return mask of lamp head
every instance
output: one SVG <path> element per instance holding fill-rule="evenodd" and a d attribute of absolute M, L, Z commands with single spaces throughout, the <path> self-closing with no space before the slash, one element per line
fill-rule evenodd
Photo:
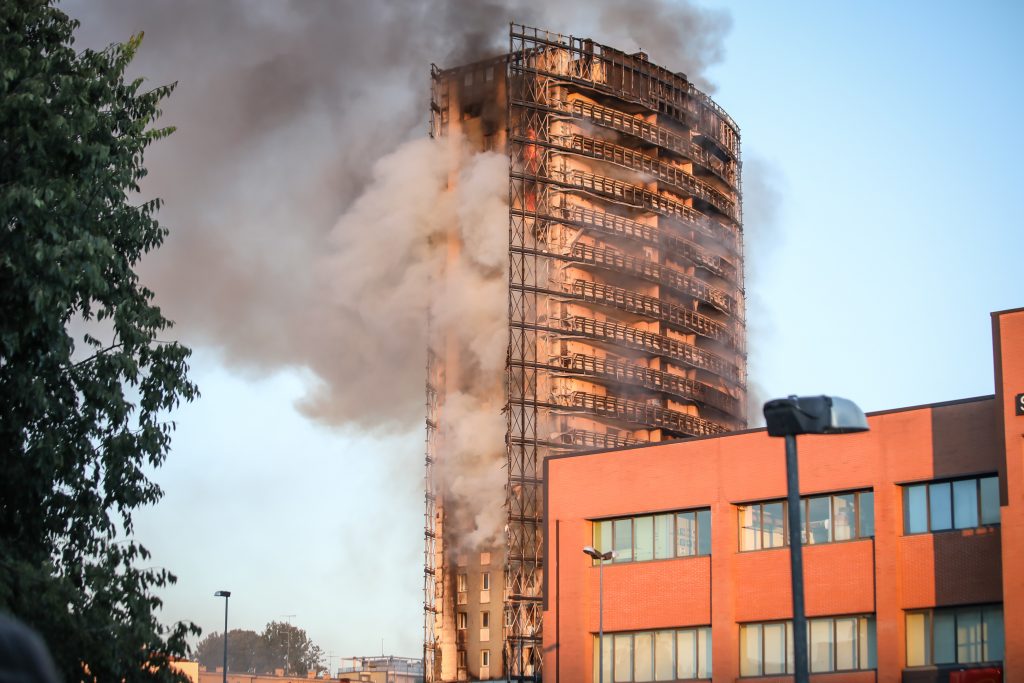
<path fill-rule="evenodd" d="M 224 590 L 220 590 L 215 593 L 215 597 L 223 597 L 228 598 L 231 596 L 231 592 L 229 591 Z"/>
<path fill-rule="evenodd" d="M 834 434 L 867 431 L 869 428 L 863 411 L 853 402 L 844 398 L 825 396 L 799 397 L 791 396 L 787 398 L 768 401 L 763 407 L 769 436 L 784 436 L 806 434 Z"/>
<path fill-rule="evenodd" d="M 587 546 L 582 549 L 584 553 L 596 560 L 610 560 L 618 556 L 615 551 L 609 551 L 602 553 L 592 546 Z"/>

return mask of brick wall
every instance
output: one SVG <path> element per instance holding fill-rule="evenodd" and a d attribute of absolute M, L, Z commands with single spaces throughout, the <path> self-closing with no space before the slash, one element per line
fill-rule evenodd
<path fill-rule="evenodd" d="M 791 611 L 788 549 L 739 552 L 736 505 L 785 497 L 784 442 L 758 430 L 739 434 L 547 460 L 548 539 L 557 532 L 557 548 L 549 548 L 545 638 L 545 678 L 566 683 L 592 680 L 593 634 L 597 631 L 598 571 L 580 550 L 591 543 L 591 519 L 710 506 L 712 513 L 712 556 L 609 565 L 605 567 L 605 632 L 712 624 L 715 681 L 735 681 L 739 676 L 738 623 L 789 618 Z M 804 547 L 808 616 L 873 613 L 877 614 L 879 681 L 898 681 L 905 661 L 904 609 L 1002 600 L 999 527 L 904 537 L 901 484 L 938 478 L 995 472 L 1003 465 L 993 398 L 880 413 L 869 417 L 871 432 L 835 437 L 800 437 L 801 495 L 871 488 L 875 494 L 876 538 Z M 821 676 L 821 680 L 874 681 L 872 673 Z"/>

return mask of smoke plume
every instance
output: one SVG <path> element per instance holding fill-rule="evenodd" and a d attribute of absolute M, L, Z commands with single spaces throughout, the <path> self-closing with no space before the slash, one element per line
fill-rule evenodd
<path fill-rule="evenodd" d="M 770 321 L 757 313 L 768 308 L 760 302 L 758 282 L 766 276 L 775 261 L 775 253 L 781 246 L 780 214 L 785 180 L 778 166 L 767 159 L 748 152 L 745 156 L 743 175 L 744 205 L 744 244 L 746 279 L 748 371 L 747 397 L 748 427 L 764 427 L 763 404 L 773 397 L 755 380 L 759 375 L 762 358 L 760 350 L 767 347 L 766 341 L 775 334 Z"/>
<path fill-rule="evenodd" d="M 400 433 L 422 427 L 427 308 L 434 328 L 460 362 L 447 379 L 445 456 L 454 466 L 442 474 L 450 495 L 471 502 L 472 496 L 500 496 L 504 419 L 499 412 L 506 341 L 507 223 L 505 204 L 507 160 L 494 154 L 469 154 L 457 140 L 438 145 L 426 139 L 430 62 L 448 66 L 506 51 L 509 20 L 587 36 L 627 51 L 644 49 L 655 63 L 686 73 L 698 86 L 709 89 L 704 70 L 722 58 L 722 40 L 730 24 L 726 15 L 667 0 L 542 2 L 538 0 L 340 2 L 335 0 L 73 0 L 64 9 L 82 21 L 77 47 L 99 47 L 144 30 L 146 35 L 133 69 L 153 84 L 179 81 L 160 123 L 177 126 L 177 133 L 149 153 L 146 193 L 166 199 L 161 221 L 172 231 L 164 246 L 143 263 L 142 276 L 186 343 L 219 349 L 226 363 L 251 372 L 301 366 L 319 380 L 300 406 L 313 420 Z M 483 541 L 501 520 L 472 519 Z M 452 261 L 444 257 L 453 229 L 463 251 Z"/>

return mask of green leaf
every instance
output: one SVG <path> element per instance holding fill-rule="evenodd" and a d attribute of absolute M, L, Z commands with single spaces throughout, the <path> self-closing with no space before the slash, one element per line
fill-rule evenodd
<path fill-rule="evenodd" d="M 102 51 L 72 49 L 77 24 L 47 0 L 11 0 L 3 4 L 4 31 L 0 33 L 0 315 L 0 593 L 0 609 L 20 618 L 43 634 L 65 681 L 183 681 L 167 666 L 170 659 L 188 654 L 187 638 L 199 632 L 191 623 L 162 626 L 156 615 L 162 603 L 153 591 L 176 581 L 167 570 L 138 569 L 150 553 L 131 537 L 135 509 L 158 501 L 163 493 L 145 474 L 167 458 L 172 428 L 167 411 L 199 394 L 187 376 L 188 349 L 163 342 L 171 325 L 152 303 L 153 293 L 141 286 L 135 268 L 141 256 L 160 245 L 166 233 L 154 217 L 161 204 L 156 198 L 137 208 L 127 202 L 145 173 L 144 151 L 152 141 L 166 137 L 172 129 L 152 127 L 173 85 L 142 92 L 143 81 L 125 81 L 125 70 L 143 40 L 141 33 Z"/>

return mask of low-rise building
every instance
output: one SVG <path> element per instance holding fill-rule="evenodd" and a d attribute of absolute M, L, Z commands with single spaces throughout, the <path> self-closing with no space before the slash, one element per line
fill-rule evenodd
<path fill-rule="evenodd" d="M 344 681 L 376 683 L 423 683 L 424 677 L 423 660 L 411 658 L 392 656 L 342 658 L 337 673 L 339 680 Z"/>
<path fill-rule="evenodd" d="M 811 668 L 820 681 L 959 681 L 969 674 L 1024 680 L 1024 309 L 992 314 L 996 395 L 869 414 L 870 431 L 859 434 L 799 437 L 802 528 Z M 618 555 L 603 567 L 604 681 L 785 680 L 793 666 L 784 443 L 759 429 L 720 436 L 548 458 L 545 463 L 546 527 L 544 677 L 553 682 L 598 681 L 599 568 L 581 549 L 589 545 Z"/>
<path fill-rule="evenodd" d="M 229 671 L 226 678 L 228 683 L 308 683 L 312 680 L 331 681 L 338 683 L 423 683 L 423 668 L 422 659 L 417 659 L 393 656 L 381 656 L 377 657 L 363 657 L 343 658 L 333 674 L 325 672 L 318 675 L 312 671 L 304 675 L 286 675 L 283 669 L 278 669 L 272 674 L 241 673 Z M 174 665 L 176 669 L 186 674 L 193 683 L 220 683 L 224 680 L 223 671 L 220 667 L 208 669 L 195 662 L 179 662 Z"/>

